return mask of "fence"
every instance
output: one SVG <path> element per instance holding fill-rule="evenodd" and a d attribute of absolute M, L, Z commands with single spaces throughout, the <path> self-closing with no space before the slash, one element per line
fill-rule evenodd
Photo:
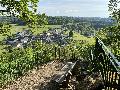
<path fill-rule="evenodd" d="M 92 55 L 94 56 L 92 58 L 93 62 L 92 60 L 92 65 L 94 69 L 94 71 L 99 71 L 102 77 L 104 83 L 105 89 L 110 90 L 115 89 L 120 90 L 120 62 L 118 62 L 118 61 L 114 56 L 108 49 L 104 44 L 99 38 L 96 38 L 96 43 L 94 51 Z"/>

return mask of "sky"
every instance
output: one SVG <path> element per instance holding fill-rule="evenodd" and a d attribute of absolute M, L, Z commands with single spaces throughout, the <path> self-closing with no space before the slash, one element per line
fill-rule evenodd
<path fill-rule="evenodd" d="M 77 16 L 82 17 L 109 17 L 108 6 L 108 4 L 109 0 L 40 0 L 40 2 L 38 4 L 38 13 L 45 13 L 50 16 L 75 16 L 79 17 Z"/>

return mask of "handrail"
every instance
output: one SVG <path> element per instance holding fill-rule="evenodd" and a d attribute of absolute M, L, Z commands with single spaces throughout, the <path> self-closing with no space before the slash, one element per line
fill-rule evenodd
<path fill-rule="evenodd" d="M 119 62 L 113 54 L 104 44 L 97 36 L 96 39 L 95 49 L 93 53 L 93 62 L 92 60 L 93 70 L 94 70 L 100 73 L 102 77 L 103 81 L 105 85 L 105 88 L 109 87 L 110 89 L 111 90 L 113 88 L 119 90 L 120 90 L 120 64 Z"/>
<path fill-rule="evenodd" d="M 116 73 L 120 74 L 120 68 L 117 67 L 120 67 L 120 65 L 118 61 L 114 55 L 112 52 L 111 54 L 111 52 L 105 45 L 97 36 L 96 39 L 98 39 L 98 42 L 100 46 L 101 44 L 104 51 L 104 52 L 107 52 L 105 53 L 111 57 L 110 60 L 112 64 L 114 67 L 114 69 L 115 67 L 118 72 Z M 107 51 L 105 51 L 105 50 L 106 50 Z M 114 61 L 113 62 L 113 60 L 114 60 Z"/>

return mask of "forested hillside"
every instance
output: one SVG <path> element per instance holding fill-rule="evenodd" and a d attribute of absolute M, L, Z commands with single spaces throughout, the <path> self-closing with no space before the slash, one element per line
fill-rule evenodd
<path fill-rule="evenodd" d="M 62 25 L 70 23 L 76 24 L 77 23 L 88 23 L 92 25 L 92 27 L 96 28 L 94 29 L 104 28 L 108 26 L 109 26 L 113 25 L 117 22 L 111 18 L 107 18 L 95 17 L 75 17 L 61 16 L 47 16 L 48 25 Z M 16 17 L 11 16 L 13 17 L 0 16 L 0 22 L 6 22 L 6 20 L 12 24 L 26 25 L 25 24 L 25 22 L 24 22 Z M 39 17 L 39 14 L 38 15 Z"/>
<path fill-rule="evenodd" d="M 92 25 L 92 27 L 96 28 L 94 29 L 102 28 L 107 26 L 111 26 L 111 25 L 115 24 L 115 20 L 112 20 L 112 18 L 107 18 L 93 17 L 71 17 L 63 16 L 59 16 L 51 17 L 53 16 L 48 16 L 48 24 L 53 25 L 59 25 L 71 23 L 88 23 Z"/>

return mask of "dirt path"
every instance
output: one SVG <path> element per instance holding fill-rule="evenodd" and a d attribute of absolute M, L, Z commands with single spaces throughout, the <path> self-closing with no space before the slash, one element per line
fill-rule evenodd
<path fill-rule="evenodd" d="M 24 76 L 21 78 L 20 78 L 13 83 L 13 84 L 8 86 L 4 89 L 0 89 L 1 90 L 43 90 L 44 87 L 47 86 L 47 85 L 54 75 L 58 73 L 56 72 L 60 72 L 59 71 L 63 66 L 64 64 L 60 62 L 56 62 L 55 61 L 51 62 L 45 65 L 41 66 L 40 65 L 38 70 L 36 69 L 34 69 L 30 71 Z"/>

